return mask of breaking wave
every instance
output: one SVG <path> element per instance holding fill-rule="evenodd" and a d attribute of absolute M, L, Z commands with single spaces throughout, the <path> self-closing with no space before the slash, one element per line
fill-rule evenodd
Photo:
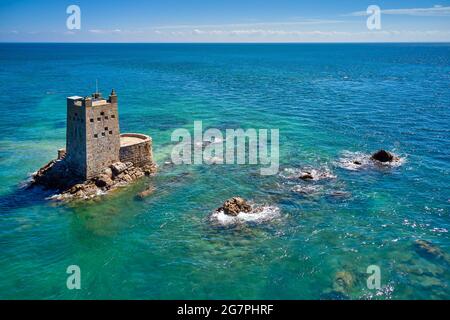
<path fill-rule="evenodd" d="M 394 160 L 390 162 L 384 162 L 375 161 L 371 159 L 371 154 L 368 154 L 360 152 L 356 152 L 344 151 L 339 159 L 336 164 L 340 167 L 345 169 L 354 171 L 375 168 L 387 168 L 398 167 L 404 164 L 407 159 L 404 157 L 400 157 L 394 154 Z"/>
<path fill-rule="evenodd" d="M 223 226 L 227 226 L 241 224 L 250 223 L 257 224 L 270 221 L 276 218 L 280 217 L 280 209 L 275 206 L 258 206 L 256 207 L 252 206 L 252 211 L 248 213 L 240 212 L 237 216 L 233 216 L 225 214 L 222 210 L 218 210 L 213 212 L 210 217 L 210 221 Z"/>
<path fill-rule="evenodd" d="M 308 180 L 314 180 L 314 181 L 326 179 L 334 179 L 337 177 L 327 168 L 318 168 L 318 169 L 311 167 L 303 167 L 301 168 L 287 168 L 283 170 L 280 174 L 281 177 L 288 179 L 301 179 L 301 177 L 305 175 L 309 175 L 311 178 Z"/>

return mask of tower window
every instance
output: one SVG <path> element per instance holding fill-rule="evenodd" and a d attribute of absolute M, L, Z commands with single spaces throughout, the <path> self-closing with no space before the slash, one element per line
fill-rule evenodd
<path fill-rule="evenodd" d="M 94 119 L 92 118 L 91 117 L 90 122 L 94 122 Z"/>
<path fill-rule="evenodd" d="M 105 131 L 108 131 L 108 127 L 105 127 Z"/>
<path fill-rule="evenodd" d="M 94 138 L 98 138 L 98 134 L 94 134 Z"/>
<path fill-rule="evenodd" d="M 108 116 L 105 116 L 105 119 L 108 119 Z"/>
<path fill-rule="evenodd" d="M 105 132 L 102 132 L 102 136 L 105 136 Z"/>
<path fill-rule="evenodd" d="M 112 113 L 111 118 L 115 118 L 115 115 L 113 114 Z"/>
<path fill-rule="evenodd" d="M 99 117 L 98 116 L 97 121 L 101 121 L 101 118 Z"/>
<path fill-rule="evenodd" d="M 109 134 L 112 134 L 112 131 L 109 131 Z"/>
<path fill-rule="evenodd" d="M 102 112 L 99 114 L 103 116 L 104 114 L 104 112 Z"/>

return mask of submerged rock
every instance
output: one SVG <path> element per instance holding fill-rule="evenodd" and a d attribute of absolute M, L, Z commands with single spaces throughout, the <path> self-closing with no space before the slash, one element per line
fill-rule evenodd
<path fill-rule="evenodd" d="M 347 295 L 341 292 L 332 290 L 328 290 L 320 295 L 320 299 L 323 300 L 350 300 L 350 297 Z"/>
<path fill-rule="evenodd" d="M 417 253 L 422 256 L 428 258 L 441 259 L 445 258 L 445 254 L 444 253 L 440 248 L 428 241 L 419 239 L 415 241 L 414 246 Z"/>
<path fill-rule="evenodd" d="M 396 158 L 393 154 L 392 154 L 389 152 L 382 149 L 372 154 L 371 158 L 372 160 L 376 160 L 383 163 L 386 162 L 391 162 L 397 159 Z"/>
<path fill-rule="evenodd" d="M 339 292 L 346 294 L 349 292 L 352 287 L 354 283 L 354 279 L 351 273 L 347 271 L 341 271 L 336 273 L 334 280 L 333 287 L 334 291 Z"/>
<path fill-rule="evenodd" d="M 142 200 L 143 199 L 152 194 L 155 190 L 156 189 L 152 186 L 149 187 L 143 191 L 138 193 L 137 196 L 137 198 Z"/>
<path fill-rule="evenodd" d="M 224 202 L 223 206 L 217 209 L 217 211 L 223 211 L 225 214 L 233 216 L 237 216 L 240 212 L 250 213 L 252 209 L 250 205 L 243 198 L 239 197 L 234 197 L 230 199 L 229 199 Z"/>

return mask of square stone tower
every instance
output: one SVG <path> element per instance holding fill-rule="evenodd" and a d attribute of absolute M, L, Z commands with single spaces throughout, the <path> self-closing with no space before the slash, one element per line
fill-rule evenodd
<path fill-rule="evenodd" d="M 108 99 L 103 99 L 100 93 L 96 93 L 89 97 L 72 96 L 67 98 L 67 122 L 66 145 L 66 160 L 71 171 L 80 178 L 87 179 L 91 178 L 113 163 L 119 161 L 120 145 L 120 136 L 118 112 L 118 102 L 116 93 L 113 89 Z"/>

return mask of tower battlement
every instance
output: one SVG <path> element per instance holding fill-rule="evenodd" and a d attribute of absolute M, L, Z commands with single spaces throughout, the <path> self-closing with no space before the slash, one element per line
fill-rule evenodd
<path fill-rule="evenodd" d="M 88 179 L 98 174 L 103 169 L 120 160 L 119 158 L 120 146 L 120 133 L 118 111 L 118 101 L 116 93 L 113 90 L 107 99 L 103 98 L 100 93 L 94 93 L 91 97 L 72 96 L 67 98 L 67 123 L 66 146 L 66 160 L 72 172 L 82 178 Z"/>

